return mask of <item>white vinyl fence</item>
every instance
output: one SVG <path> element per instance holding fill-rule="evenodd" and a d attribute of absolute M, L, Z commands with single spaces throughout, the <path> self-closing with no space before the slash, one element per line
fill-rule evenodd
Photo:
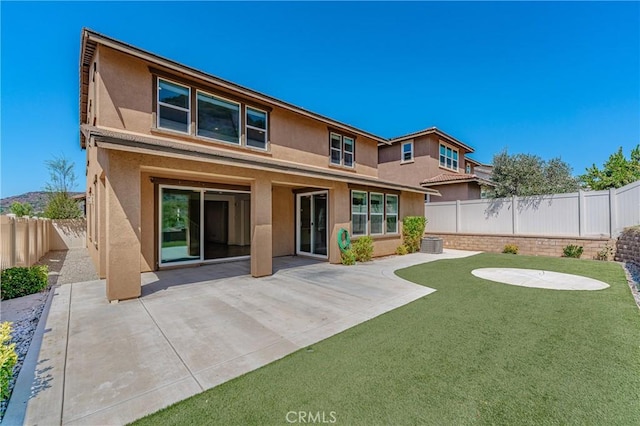
<path fill-rule="evenodd" d="M 51 233 L 50 220 L 41 218 L 17 217 L 10 215 L 2 215 L 0 218 L 0 269 L 4 269 L 16 266 L 31 266 L 49 251 L 50 239 Z"/>
<path fill-rule="evenodd" d="M 425 216 L 428 220 L 427 232 L 532 235 L 584 237 L 617 237 L 624 228 L 640 224 L 640 180 L 621 188 L 602 191 L 582 191 L 574 193 L 538 196 L 427 203 L 425 205 Z"/>

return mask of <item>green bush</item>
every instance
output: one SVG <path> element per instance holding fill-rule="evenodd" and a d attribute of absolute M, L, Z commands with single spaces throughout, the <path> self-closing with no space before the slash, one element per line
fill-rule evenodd
<path fill-rule="evenodd" d="M 348 249 L 342 252 L 341 253 L 341 261 L 343 265 L 355 265 L 356 261 L 356 257 L 352 249 Z"/>
<path fill-rule="evenodd" d="M 583 253 L 583 248 L 582 246 L 572 245 L 568 245 L 563 248 L 563 255 L 564 257 L 575 258 L 580 258 Z"/>
<path fill-rule="evenodd" d="M 404 255 L 408 254 L 408 252 L 407 247 L 403 244 L 399 246 L 396 249 L 395 253 L 398 255 Z"/>
<path fill-rule="evenodd" d="M 9 384 L 13 374 L 13 368 L 17 361 L 18 357 L 15 351 L 15 343 L 9 344 L 11 337 L 11 322 L 0 323 L 0 400 L 5 401 L 9 399 Z"/>
<path fill-rule="evenodd" d="M 48 269 L 46 265 L 36 265 L 29 267 L 15 267 L 2 270 L 0 277 L 1 289 L 1 299 L 6 300 L 33 294 L 43 290 L 47 287 L 48 281 L 47 273 Z"/>
<path fill-rule="evenodd" d="M 357 239 L 352 245 L 351 249 L 355 256 L 355 259 L 360 262 L 366 262 L 372 260 L 373 250 L 373 239 L 369 236 L 362 236 Z"/>
<path fill-rule="evenodd" d="M 420 245 L 427 221 L 425 217 L 421 216 L 408 216 L 403 219 L 403 227 L 402 232 L 404 244 L 409 254 L 420 250 Z"/>
<path fill-rule="evenodd" d="M 504 246 L 502 253 L 509 254 L 518 254 L 518 250 L 519 250 L 518 246 L 513 244 L 508 244 Z"/>

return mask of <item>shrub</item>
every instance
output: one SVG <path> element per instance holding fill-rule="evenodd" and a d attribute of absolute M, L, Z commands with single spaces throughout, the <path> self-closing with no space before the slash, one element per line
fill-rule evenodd
<path fill-rule="evenodd" d="M 583 253 L 583 248 L 582 246 L 572 245 L 568 245 L 563 248 L 563 255 L 564 257 L 575 258 L 580 258 Z"/>
<path fill-rule="evenodd" d="M 373 253 L 373 239 L 369 236 L 364 236 L 358 238 L 352 245 L 351 249 L 354 254 L 357 261 L 364 262 L 370 261 L 372 257 Z"/>
<path fill-rule="evenodd" d="M 519 250 L 518 246 L 513 244 L 508 244 L 504 246 L 502 253 L 509 254 L 518 254 L 518 250 Z"/>
<path fill-rule="evenodd" d="M 48 282 L 47 274 L 49 269 L 44 265 L 35 265 L 30 267 L 16 267 L 3 270 L 0 275 L 1 291 L 1 299 L 5 300 L 28 295 L 44 290 L 47 286 Z"/>
<path fill-rule="evenodd" d="M 403 219 L 403 227 L 402 232 L 404 244 L 409 254 L 420 250 L 421 239 L 424 233 L 427 221 L 425 217 L 421 216 L 408 216 Z"/>
<path fill-rule="evenodd" d="M 343 265 L 355 265 L 356 261 L 356 257 L 352 249 L 348 249 L 342 252 L 341 253 L 341 261 Z"/>
<path fill-rule="evenodd" d="M 595 256 L 595 260 L 608 261 L 612 260 L 614 259 L 615 251 L 614 247 L 611 243 L 607 243 L 603 248 L 602 250 L 598 251 L 596 255 Z"/>
<path fill-rule="evenodd" d="M 404 255 L 408 254 L 408 251 L 405 245 L 403 244 L 399 246 L 396 249 L 395 253 L 398 255 Z"/>
<path fill-rule="evenodd" d="M 11 322 L 0 323 L 0 400 L 4 401 L 9 399 L 9 386 L 13 373 L 13 368 L 17 361 L 18 357 L 15 351 L 15 343 L 9 344 L 11 337 Z"/>
<path fill-rule="evenodd" d="M 27 202 L 23 203 L 15 201 L 10 207 L 11 213 L 16 215 L 18 217 L 28 216 L 32 216 L 33 214 L 33 207 Z"/>

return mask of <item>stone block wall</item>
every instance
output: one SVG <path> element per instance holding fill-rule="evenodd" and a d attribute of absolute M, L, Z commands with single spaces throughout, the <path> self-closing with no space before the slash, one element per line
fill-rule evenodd
<path fill-rule="evenodd" d="M 615 240 L 607 237 L 561 237 L 518 235 L 499 235 L 448 233 L 427 233 L 428 236 L 436 236 L 444 239 L 444 248 L 478 251 L 493 252 L 501 253 L 505 245 L 513 244 L 519 247 L 519 254 L 528 255 L 538 255 L 556 257 L 562 257 L 564 247 L 571 244 L 581 246 L 584 250 L 581 259 L 594 259 L 598 253 L 609 243 L 611 247 L 615 245 Z M 635 242 L 640 245 L 640 241 Z"/>
<path fill-rule="evenodd" d="M 616 246 L 616 252 L 615 261 L 635 263 L 636 265 L 640 265 L 640 227 L 632 227 L 630 228 L 626 228 L 619 237 Z"/>

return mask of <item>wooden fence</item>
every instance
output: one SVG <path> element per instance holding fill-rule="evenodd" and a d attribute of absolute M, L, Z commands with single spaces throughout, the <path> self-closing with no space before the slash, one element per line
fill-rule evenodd
<path fill-rule="evenodd" d="M 16 266 L 30 266 L 34 264 L 44 256 L 50 250 L 51 226 L 51 220 L 42 218 L 20 217 L 16 217 L 13 215 L 4 215 L 0 217 L 0 269 L 4 269 Z"/>

